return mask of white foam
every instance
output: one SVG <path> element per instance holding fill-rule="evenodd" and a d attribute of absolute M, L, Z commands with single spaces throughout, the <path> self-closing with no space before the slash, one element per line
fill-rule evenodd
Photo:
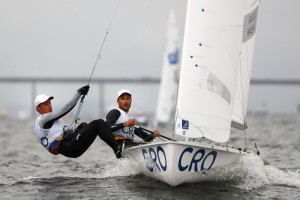
<path fill-rule="evenodd" d="M 298 168 L 296 171 L 284 170 L 282 170 L 272 166 L 265 166 L 266 170 L 265 170 L 269 180 L 270 180 L 270 183 L 274 185 L 284 185 L 292 187 L 296 187 L 300 188 L 300 172 Z"/>
<path fill-rule="evenodd" d="M 255 155 L 248 155 L 241 158 L 237 163 L 212 170 L 208 172 L 208 175 L 213 176 L 216 181 L 220 181 L 224 182 L 240 189 L 250 190 L 262 187 L 268 185 L 282 185 L 290 187 L 296 187 L 300 188 L 300 170 L 293 171 L 289 170 L 282 170 L 270 165 L 265 165 L 262 159 Z M 105 178 L 112 177 L 121 177 L 134 175 L 142 173 L 144 163 L 133 162 L 126 158 L 124 158 L 113 164 L 108 164 L 103 168 L 99 169 L 99 171 L 96 176 L 97 177 Z"/>
<path fill-rule="evenodd" d="M 282 185 L 292 187 L 300 187 L 300 170 L 293 171 L 287 170 L 282 170 L 270 165 L 265 165 L 262 159 L 255 155 L 248 155 L 241 158 L 236 164 L 227 166 L 213 170 L 208 174 L 219 177 L 215 179 L 218 181 L 223 181 L 227 182 L 232 186 L 242 189 L 250 190 L 254 189 L 259 188 L 266 185 Z"/>
<path fill-rule="evenodd" d="M 123 159 L 117 160 L 119 161 L 113 164 L 115 165 L 110 164 L 105 166 L 97 175 L 97 177 L 105 178 L 109 177 L 113 177 L 126 176 L 135 175 L 141 173 L 141 169 L 140 165 L 136 162 L 132 162 L 132 161 L 126 158 L 121 158 Z"/>

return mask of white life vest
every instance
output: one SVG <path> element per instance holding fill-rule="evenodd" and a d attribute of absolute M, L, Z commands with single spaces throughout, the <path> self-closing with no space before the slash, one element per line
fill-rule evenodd
<path fill-rule="evenodd" d="M 50 129 L 44 129 L 40 127 L 39 123 L 43 115 L 40 115 L 36 120 L 34 130 L 42 146 L 48 150 L 50 152 L 56 155 L 58 154 L 58 151 L 59 143 L 63 136 L 64 131 L 67 131 L 68 128 L 64 121 L 61 119 L 56 120 Z"/>
<path fill-rule="evenodd" d="M 124 127 L 118 130 L 113 132 L 114 136 L 120 136 L 126 139 L 133 140 L 134 136 L 134 132 L 135 128 L 132 126 L 130 127 Z M 119 110 L 121 114 L 117 121 L 114 123 L 118 124 L 123 123 L 133 118 L 132 116 L 121 109 L 117 108 L 117 110 Z"/>

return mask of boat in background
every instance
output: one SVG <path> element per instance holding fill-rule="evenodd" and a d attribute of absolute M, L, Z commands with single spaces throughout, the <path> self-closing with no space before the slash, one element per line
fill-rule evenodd
<path fill-rule="evenodd" d="M 159 92 L 158 99 L 154 121 L 155 126 L 165 126 L 172 121 L 175 112 L 177 93 L 178 86 L 179 68 L 179 34 L 178 27 L 174 11 L 170 10 L 169 14 L 166 38 L 166 47 L 164 55 L 161 77 L 160 89 Z"/>
<path fill-rule="evenodd" d="M 227 143 L 230 137 L 232 127 L 242 131 L 247 129 L 246 114 L 250 83 L 258 9 L 259 0 L 188 0 L 182 58 L 174 128 L 173 141 L 153 142 L 124 149 L 123 155 L 136 162 L 140 162 L 144 174 L 174 186 L 185 183 L 214 180 L 222 174 L 210 174 L 211 170 L 237 163 L 241 157 L 250 153 L 245 149 L 228 147 Z M 177 138 L 183 138 L 182 142 Z"/>

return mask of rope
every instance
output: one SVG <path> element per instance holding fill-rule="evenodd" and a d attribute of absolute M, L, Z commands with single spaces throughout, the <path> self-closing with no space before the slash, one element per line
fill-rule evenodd
<path fill-rule="evenodd" d="M 141 139 L 142 137 L 143 141 L 145 141 L 152 136 L 150 135 L 152 134 L 149 135 L 145 138 L 143 138 L 140 131 L 142 131 L 137 128 L 135 129 L 137 134 L 135 135 L 138 135 Z"/>
<path fill-rule="evenodd" d="M 91 80 L 96 67 L 99 59 L 100 61 L 101 59 L 101 54 L 106 40 L 112 24 L 116 14 L 119 4 L 120 0 L 117 0 L 117 2 L 114 8 L 113 13 L 109 22 L 109 24 L 105 35 L 103 40 L 97 57 L 91 73 L 88 81 L 87 86 L 89 86 Z M 81 98 L 79 106 L 76 114 L 70 126 L 71 130 L 73 126 L 74 123 L 74 128 L 76 128 L 76 124 L 80 124 L 78 122 L 78 120 L 80 120 L 79 116 L 82 108 L 83 103 L 84 103 L 85 96 L 84 94 Z"/>
<path fill-rule="evenodd" d="M 87 85 L 89 85 L 89 84 L 91 80 L 95 69 L 99 59 L 101 60 L 101 55 L 105 42 L 111 26 L 117 10 L 120 0 L 117 0 L 117 2 L 115 6 L 114 10 L 109 23 L 106 33 L 102 42 L 100 50 L 95 62 L 94 66 Z"/>

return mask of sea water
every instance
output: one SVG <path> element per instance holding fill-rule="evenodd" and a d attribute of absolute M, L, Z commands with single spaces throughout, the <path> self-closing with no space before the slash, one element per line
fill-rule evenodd
<path fill-rule="evenodd" d="M 220 174 L 215 181 L 203 183 L 191 183 L 174 187 L 142 175 L 140 166 L 126 159 L 117 160 L 109 147 L 98 138 L 83 156 L 76 159 L 67 158 L 60 155 L 56 156 L 50 154 L 38 143 L 33 132 L 34 120 L 25 121 L 2 119 L 0 123 L 0 143 L 1 147 L 0 162 L 0 199 L 124 199 L 235 199 L 300 199 L 300 116 L 294 115 L 279 115 L 275 116 L 249 117 L 247 134 L 233 133 L 230 145 L 235 146 L 241 145 L 250 150 L 254 150 L 254 143 L 256 143 L 261 154 L 260 156 L 250 155 L 241 159 L 237 165 L 226 167 L 208 172 Z M 168 137 L 170 130 L 166 128 L 159 131 Z"/>

